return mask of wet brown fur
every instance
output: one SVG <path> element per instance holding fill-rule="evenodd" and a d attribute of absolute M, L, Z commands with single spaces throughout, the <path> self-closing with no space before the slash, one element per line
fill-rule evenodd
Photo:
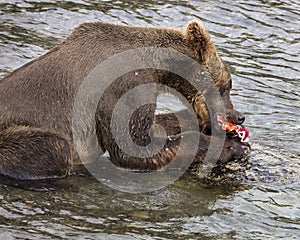
<path fill-rule="evenodd" d="M 230 84 L 230 76 L 216 52 L 216 48 L 201 23 L 197 21 L 190 21 L 184 31 L 176 29 L 135 27 L 120 26 L 98 22 L 81 24 L 60 44 L 42 56 L 24 65 L 7 76 L 0 81 L 0 173 L 21 180 L 60 177 L 68 175 L 74 162 L 74 147 L 72 143 L 71 116 L 74 98 L 83 80 L 95 66 L 111 56 L 129 49 L 143 47 L 155 47 L 172 48 L 198 61 L 211 76 L 220 90 L 225 102 L 227 112 L 235 117 L 236 113 L 230 100 L 229 91 L 226 86 Z M 142 70 L 140 74 L 141 78 L 135 78 L 132 72 L 118 80 L 119 88 L 109 88 L 106 95 L 99 104 L 96 116 L 96 129 L 99 142 L 102 148 L 109 151 L 112 162 L 121 167 L 142 170 L 160 169 L 170 162 L 176 154 L 182 136 L 189 138 L 191 143 L 200 138 L 199 150 L 195 158 L 195 162 L 203 162 L 211 137 L 193 129 L 189 132 L 181 133 L 173 115 L 162 115 L 157 117 L 155 121 L 165 126 L 172 139 L 167 141 L 166 146 L 170 151 L 163 149 L 155 156 L 143 159 L 133 158 L 123 153 L 116 144 L 108 128 L 110 122 L 113 102 L 125 92 L 138 84 L 147 83 L 162 83 L 174 88 L 185 96 L 192 105 L 198 115 L 200 130 L 211 127 L 203 95 L 187 83 L 182 83 L 180 79 L 170 78 L 158 71 L 148 71 Z M 140 109 L 131 124 L 139 127 L 133 128 L 133 138 L 141 145 L 148 143 L 148 132 L 154 120 L 155 105 L 149 105 Z M 239 142 L 227 139 L 219 161 L 226 161 L 243 156 L 243 151 Z M 180 157 L 184 160 L 190 153 L 186 145 L 186 153 Z"/>

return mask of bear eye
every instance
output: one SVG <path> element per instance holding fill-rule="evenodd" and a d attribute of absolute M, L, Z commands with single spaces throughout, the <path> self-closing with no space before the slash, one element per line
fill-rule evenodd
<path fill-rule="evenodd" d="M 230 83 L 227 83 L 223 85 L 223 92 L 225 93 L 230 91 L 231 89 Z"/>
<path fill-rule="evenodd" d="M 230 91 L 232 88 L 232 81 L 230 77 L 230 80 L 226 83 L 224 87 L 225 91 Z"/>

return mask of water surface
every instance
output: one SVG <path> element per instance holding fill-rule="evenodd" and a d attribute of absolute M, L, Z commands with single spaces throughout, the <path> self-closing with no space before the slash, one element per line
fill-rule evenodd
<path fill-rule="evenodd" d="M 232 93 L 235 106 L 247 116 L 246 125 L 250 129 L 253 148 L 247 168 L 242 171 L 229 172 L 226 176 L 229 180 L 215 178 L 207 181 L 190 176 L 184 176 L 170 186 L 155 192 L 143 194 L 131 194 L 118 192 L 108 188 L 91 178 L 75 176 L 55 182 L 23 186 L 10 184 L 4 181 L 0 184 L 0 239 L 30 238 L 53 239 L 192 239 L 300 239 L 300 233 L 300 150 L 299 146 L 300 132 L 300 6 L 299 0 L 268 0 L 172 1 L 109 1 L 78 0 L 64 1 L 9 0 L 0 2 L 0 77 L 4 76 L 19 66 L 44 53 L 64 39 L 74 27 L 83 22 L 99 20 L 114 23 L 149 26 L 183 27 L 189 19 L 198 18 L 204 22 L 218 48 L 219 53 L 229 66 L 234 83 Z"/>

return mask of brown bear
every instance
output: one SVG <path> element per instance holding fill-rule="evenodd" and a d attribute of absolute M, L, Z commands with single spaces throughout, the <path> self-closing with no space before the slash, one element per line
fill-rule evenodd
<path fill-rule="evenodd" d="M 234 109 L 230 98 L 231 80 L 230 75 L 217 53 L 216 49 L 207 32 L 199 21 L 194 20 L 188 23 L 184 30 L 163 28 L 152 28 L 123 26 L 98 22 L 81 24 L 61 43 L 42 56 L 26 64 L 2 79 L 0 85 L 0 174 L 22 180 L 64 177 L 72 171 L 77 154 L 73 144 L 72 121 L 73 104 L 77 93 L 84 80 L 95 67 L 106 59 L 127 50 L 142 48 L 156 48 L 173 49 L 193 59 L 202 66 L 202 71 L 215 82 L 225 106 L 227 119 L 237 124 L 241 124 L 245 119 L 243 115 Z M 120 77 L 111 85 L 107 88 L 99 101 L 95 115 L 90 117 L 95 119 L 95 129 L 98 141 L 103 151 L 107 150 L 113 163 L 118 166 L 135 170 L 155 170 L 164 168 L 176 155 L 183 160 L 190 154 L 188 145 L 184 146 L 184 152 L 177 155 L 177 150 L 183 137 L 189 139 L 190 143 L 199 142 L 198 150 L 194 159 L 195 163 L 202 162 L 205 157 L 211 138 L 210 134 L 213 124 L 208 111 L 204 96 L 191 84 L 175 74 L 158 69 L 150 68 L 130 72 Z M 162 125 L 170 137 L 166 140 L 165 145 L 157 154 L 144 158 L 129 155 L 121 150 L 113 136 L 111 126 L 112 113 L 118 99 L 139 84 L 158 83 L 172 88 L 181 93 L 187 100 L 197 115 L 198 121 L 198 126 L 182 132 L 175 114 L 167 114 L 155 115 L 156 104 L 147 104 L 139 108 L 133 113 L 129 123 L 131 131 L 131 138 L 138 146 L 147 146 L 151 141 L 150 130 L 153 123 Z M 219 161 L 226 162 L 244 156 L 244 144 L 234 138 L 226 138 Z M 153 56 L 150 52 L 148 57 L 141 56 L 141 61 L 147 61 L 147 57 L 160 61 L 159 56 Z M 185 118 L 185 126 L 190 126 L 189 118 Z M 180 58 L 173 61 L 181 65 Z M 117 130 L 122 135 L 122 125 Z M 185 114 L 184 109 L 181 113 L 184 119 Z"/>

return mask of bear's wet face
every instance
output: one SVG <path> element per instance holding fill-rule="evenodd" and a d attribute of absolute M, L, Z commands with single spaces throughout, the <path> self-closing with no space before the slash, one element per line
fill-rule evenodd
<path fill-rule="evenodd" d="M 232 80 L 229 72 L 222 60 L 218 55 L 214 43 L 210 39 L 208 32 L 204 28 L 202 24 L 196 21 L 192 21 L 187 25 L 185 35 L 186 33 L 186 39 L 189 43 L 190 47 L 193 51 L 197 61 L 205 66 L 205 72 L 208 72 L 211 78 L 214 82 L 220 94 L 222 100 L 222 104 L 225 109 L 225 116 L 223 116 L 226 121 L 236 124 L 241 124 L 246 120 L 243 114 L 235 109 L 232 102 L 230 94 L 232 87 Z M 212 125 L 217 124 L 217 115 L 222 114 L 218 112 L 209 112 L 206 99 L 205 92 L 199 92 L 194 95 L 192 103 L 195 111 L 197 113 L 199 120 L 199 124 L 201 127 L 201 131 L 208 134 L 211 132 Z"/>
<path fill-rule="evenodd" d="M 232 80 L 229 73 L 228 72 L 228 70 L 226 68 L 222 71 L 226 71 L 227 73 L 226 74 L 222 74 L 226 76 L 225 79 L 223 79 L 219 81 L 221 84 L 219 84 L 218 88 L 224 104 L 226 113 L 226 116 L 222 116 L 226 119 L 226 121 L 236 124 L 240 125 L 241 124 L 245 121 L 245 116 L 240 112 L 235 109 L 232 103 L 231 96 L 230 91 L 231 93 L 232 85 Z"/>
<path fill-rule="evenodd" d="M 221 88 L 220 93 L 222 97 L 222 99 L 224 103 L 226 112 L 226 116 L 225 117 L 226 121 L 231 122 L 231 123 L 241 125 L 245 120 L 245 116 L 240 112 L 236 110 L 233 106 L 230 96 L 231 85 L 232 85 L 230 80 L 230 83 L 227 83 Z"/>
<path fill-rule="evenodd" d="M 226 71 L 225 73 L 220 73 L 221 79 L 214 79 L 219 96 L 213 97 L 215 93 L 207 91 L 199 92 L 193 97 L 193 107 L 198 116 L 199 122 L 200 127 L 201 125 L 201 131 L 210 135 L 212 126 L 214 125 L 218 128 L 217 116 L 222 116 L 225 120 L 234 124 L 241 125 L 245 120 L 245 116 L 234 108 L 231 98 L 232 80 L 230 75 L 225 68 L 221 71 Z M 216 101 L 217 97 L 221 100 L 218 104 L 219 109 L 224 109 L 225 113 L 218 112 L 213 109 L 208 107 L 208 104 L 211 104 L 211 101 Z"/>

